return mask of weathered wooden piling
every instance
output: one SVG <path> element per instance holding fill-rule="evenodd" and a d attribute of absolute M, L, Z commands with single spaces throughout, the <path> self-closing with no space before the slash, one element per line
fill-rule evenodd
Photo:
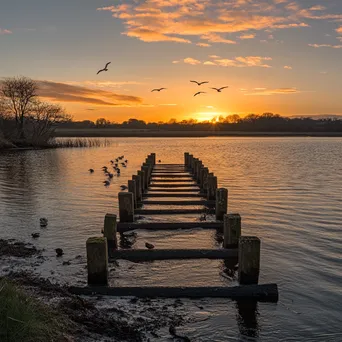
<path fill-rule="evenodd" d="M 119 192 L 118 196 L 119 200 L 119 208 L 120 222 L 133 222 L 134 220 L 134 206 L 133 193 L 129 192 Z"/>
<path fill-rule="evenodd" d="M 258 237 L 250 236 L 241 236 L 239 240 L 238 265 L 239 263 L 238 273 L 238 277 L 240 284 L 257 284 L 258 282 L 260 267 L 260 252 L 261 242 Z"/>
<path fill-rule="evenodd" d="M 104 286 L 108 284 L 108 252 L 107 239 L 104 237 L 89 237 L 86 243 L 87 260 L 88 278 L 88 285 L 102 285 Z"/>
<path fill-rule="evenodd" d="M 200 171 L 203 166 L 203 164 L 201 160 L 200 159 L 196 165 L 196 180 L 198 184 L 200 180 Z"/>
<path fill-rule="evenodd" d="M 185 152 L 184 155 L 184 164 L 186 168 L 188 165 L 189 156 L 189 152 Z"/>
<path fill-rule="evenodd" d="M 207 179 L 207 199 L 210 200 L 214 200 L 216 197 L 217 182 L 217 178 L 213 173 L 209 173 Z"/>
<path fill-rule="evenodd" d="M 206 167 L 202 167 L 200 173 L 200 184 L 199 182 L 200 187 L 205 194 L 207 190 L 207 178 L 209 173 L 209 169 Z"/>
<path fill-rule="evenodd" d="M 238 214 L 225 214 L 224 217 L 224 222 L 223 226 L 224 234 L 224 238 L 223 247 L 226 248 L 233 245 L 238 245 L 240 236 L 241 236 L 241 216 Z"/>
<path fill-rule="evenodd" d="M 149 181 L 149 172 L 150 174 L 149 166 L 144 164 L 142 167 L 142 171 L 144 172 L 144 180 L 143 178 L 144 185 L 144 189 L 148 189 Z"/>
<path fill-rule="evenodd" d="M 153 165 L 157 164 L 156 163 L 156 153 L 151 153 L 152 161 L 153 161 Z"/>
<path fill-rule="evenodd" d="M 141 177 L 138 175 L 133 175 L 132 178 L 135 182 L 136 190 L 136 194 L 137 202 L 141 202 L 142 200 L 142 192 L 141 181 Z"/>
<path fill-rule="evenodd" d="M 104 236 L 107 240 L 108 245 L 112 245 L 111 247 L 117 248 L 117 215 L 113 214 L 106 214 L 105 216 L 104 223 L 104 227 L 103 232 Z"/>
<path fill-rule="evenodd" d="M 133 198 L 134 208 L 137 208 L 137 197 L 136 188 L 136 184 L 134 180 L 129 180 L 128 183 L 128 192 L 131 192 L 133 194 Z"/>
<path fill-rule="evenodd" d="M 141 183 L 142 194 L 146 191 L 145 182 L 145 172 L 143 170 L 139 170 L 137 173 L 140 178 L 141 182 L 140 185 Z"/>
<path fill-rule="evenodd" d="M 189 154 L 188 162 L 187 167 L 190 171 L 192 167 L 193 155 L 191 154 Z"/>
<path fill-rule="evenodd" d="M 215 206 L 216 220 L 223 220 L 224 215 L 227 214 L 228 202 L 228 190 L 224 188 L 218 188 L 220 189 L 216 189 L 216 204 Z"/>
<path fill-rule="evenodd" d="M 194 175 L 195 167 L 196 160 L 199 160 L 197 158 L 193 157 L 191 160 L 191 170 L 193 175 Z"/>

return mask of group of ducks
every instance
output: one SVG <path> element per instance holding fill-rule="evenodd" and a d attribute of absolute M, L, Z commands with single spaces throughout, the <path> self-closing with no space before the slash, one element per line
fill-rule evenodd
<path fill-rule="evenodd" d="M 195 83 L 199 86 L 203 85 L 201 84 L 206 84 L 210 82 L 208 81 L 203 81 L 199 82 L 194 80 L 190 80 L 190 82 Z M 218 92 L 222 92 L 222 90 L 228 88 L 228 86 L 217 88 L 213 87 L 209 88 L 215 90 Z M 159 92 L 163 90 L 164 90 L 168 89 L 163 87 L 161 88 L 156 88 L 151 90 L 151 92 L 155 92 L 155 91 Z M 197 92 L 193 95 L 194 97 L 198 95 L 206 93 L 207 92 L 202 91 L 198 91 L 200 92 Z"/>
<path fill-rule="evenodd" d="M 103 166 L 102 169 L 104 173 L 108 178 L 107 180 L 103 181 L 103 183 L 106 187 L 110 185 L 111 178 L 112 180 L 115 172 L 117 176 L 120 176 L 121 172 L 119 165 L 122 167 L 127 167 L 128 160 L 126 158 L 123 162 L 124 156 L 125 155 L 122 155 L 113 160 L 110 160 L 110 162 L 114 171 L 114 173 L 110 172 L 108 167 L 107 166 Z M 94 169 L 89 169 L 88 171 L 91 173 L 95 173 Z"/>
<path fill-rule="evenodd" d="M 48 223 L 48 219 L 46 218 L 40 218 L 40 227 L 43 228 L 47 227 Z M 61 257 L 64 254 L 63 249 L 59 248 L 57 248 L 55 249 L 56 255 L 57 257 Z M 31 234 L 32 238 L 36 239 L 40 237 L 40 233 L 33 233 Z"/>

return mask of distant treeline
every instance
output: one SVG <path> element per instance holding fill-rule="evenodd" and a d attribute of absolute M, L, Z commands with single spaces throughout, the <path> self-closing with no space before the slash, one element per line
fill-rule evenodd
<path fill-rule="evenodd" d="M 262 132 L 342 132 L 342 120 L 337 118 L 324 118 L 316 119 L 309 117 L 294 118 L 284 117 L 277 114 L 269 113 L 265 113 L 261 115 L 252 114 L 242 117 L 236 114 L 225 117 L 217 117 L 210 121 L 199 122 L 193 119 L 179 121 L 172 119 L 167 122 L 147 122 L 133 118 L 121 123 L 111 122 L 103 118 L 99 118 L 95 122 L 87 120 L 83 121 L 72 121 L 61 123 L 57 127 L 62 128 L 74 129 L 81 128 L 101 128 L 124 129 L 153 130 L 176 131 L 224 131 Z"/>

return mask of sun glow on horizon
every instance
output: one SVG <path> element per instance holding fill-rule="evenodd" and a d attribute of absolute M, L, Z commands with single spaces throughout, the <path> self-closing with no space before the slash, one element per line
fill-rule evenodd
<path fill-rule="evenodd" d="M 214 123 L 219 121 L 219 117 L 221 116 L 225 117 L 230 114 L 223 112 L 218 112 L 214 111 L 212 112 L 199 112 L 195 113 L 193 117 L 199 122 L 209 121 L 214 122 Z"/>

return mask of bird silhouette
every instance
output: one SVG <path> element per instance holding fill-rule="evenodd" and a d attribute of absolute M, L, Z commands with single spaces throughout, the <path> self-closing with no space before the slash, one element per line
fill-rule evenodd
<path fill-rule="evenodd" d="M 199 82 L 192 80 L 189 82 L 195 83 L 199 86 L 206 83 L 210 83 L 207 81 Z"/>
<path fill-rule="evenodd" d="M 227 86 L 219 88 L 210 88 L 217 91 L 218 92 L 220 92 L 224 89 L 229 87 Z"/>
<path fill-rule="evenodd" d="M 122 185 L 120 186 L 121 190 L 126 190 L 128 187 L 126 185 Z"/>
<path fill-rule="evenodd" d="M 90 173 L 94 173 L 94 169 L 90 169 L 88 170 Z"/>
<path fill-rule="evenodd" d="M 193 95 L 196 96 L 203 93 L 207 93 L 205 92 L 198 92 Z"/>
<path fill-rule="evenodd" d="M 42 227 L 46 227 L 48 223 L 48 219 L 44 218 L 40 218 L 40 226 Z"/>
<path fill-rule="evenodd" d="M 103 183 L 106 187 L 110 185 L 110 183 L 107 179 L 106 181 L 103 181 Z"/>
<path fill-rule="evenodd" d="M 107 176 L 110 178 L 108 179 L 112 179 L 114 175 L 112 173 L 108 173 Z"/>
<path fill-rule="evenodd" d="M 31 234 L 32 238 L 37 239 L 35 238 L 39 238 L 40 234 L 38 233 L 33 233 Z"/>
<path fill-rule="evenodd" d="M 151 91 L 152 92 L 156 91 L 160 92 L 162 90 L 168 89 L 166 88 L 156 88 Z"/>
<path fill-rule="evenodd" d="M 57 258 L 58 257 L 60 257 L 64 254 L 63 249 L 59 248 L 56 248 L 55 250 Z"/>
<path fill-rule="evenodd" d="M 111 65 L 111 62 L 108 62 L 105 67 L 105 68 L 102 69 L 97 72 L 97 74 L 98 74 L 104 71 L 108 71 L 108 68 L 107 68 L 110 63 Z"/>

